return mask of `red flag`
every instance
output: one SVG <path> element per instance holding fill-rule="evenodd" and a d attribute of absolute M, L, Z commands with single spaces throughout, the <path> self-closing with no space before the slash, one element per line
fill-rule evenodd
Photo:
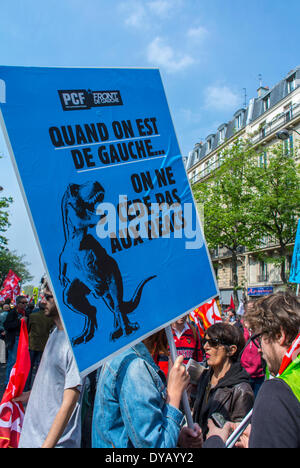
<path fill-rule="evenodd" d="M 199 320 L 203 323 L 204 329 L 205 330 L 209 328 L 212 325 L 218 322 L 222 321 L 222 320 L 218 306 L 215 300 L 216 299 L 213 299 L 204 304 L 200 307 L 194 310 L 192 314 Z"/>
<path fill-rule="evenodd" d="M 231 308 L 234 310 L 235 310 L 235 306 L 232 295 L 231 294 L 230 307 Z"/>
<path fill-rule="evenodd" d="M 5 300 L 9 298 L 13 301 L 15 301 L 15 299 L 19 294 L 20 296 L 20 284 L 19 284 L 21 280 L 12 270 L 9 270 L 9 272 L 4 281 L 2 286 L 2 290 L 0 292 L 0 300 Z"/>
<path fill-rule="evenodd" d="M 199 309 L 195 309 L 194 311 L 189 314 L 189 316 L 190 320 L 194 322 L 198 329 L 200 334 L 201 338 L 204 338 L 205 332 L 205 331 L 199 318 L 197 311 Z"/>
<path fill-rule="evenodd" d="M 288 350 L 287 351 L 283 358 L 280 369 L 279 370 L 278 375 L 281 375 L 284 371 L 300 354 L 300 333 L 299 333 Z"/>
<path fill-rule="evenodd" d="M 21 432 L 24 416 L 24 409 L 22 404 L 11 401 L 22 394 L 25 386 L 30 369 L 30 358 L 28 346 L 28 335 L 26 323 L 24 319 L 22 319 L 16 362 L 11 372 L 9 381 L 0 405 L 0 448 L 17 448 Z"/>

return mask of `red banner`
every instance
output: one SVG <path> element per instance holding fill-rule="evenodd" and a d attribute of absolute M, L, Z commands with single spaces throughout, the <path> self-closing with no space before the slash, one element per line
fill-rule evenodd
<path fill-rule="evenodd" d="M 9 270 L 9 272 L 5 279 L 3 283 L 2 289 L 0 292 L 0 300 L 5 300 L 9 298 L 14 302 L 16 297 L 21 294 L 20 293 L 20 283 L 21 279 L 11 270 Z"/>
<path fill-rule="evenodd" d="M 8 384 L 0 405 L 0 448 L 17 448 L 19 441 L 22 426 L 24 417 L 24 409 L 22 404 L 11 401 L 22 394 L 25 386 L 30 369 L 30 358 L 28 346 L 28 335 L 26 323 L 24 319 L 22 319 L 16 362 L 11 372 L 9 382 Z"/>
<path fill-rule="evenodd" d="M 198 313 L 196 308 L 194 311 L 189 314 L 189 317 L 192 322 L 194 322 L 197 327 L 199 331 L 201 338 L 204 338 L 205 332 L 205 331 L 201 322 L 199 319 Z"/>
<path fill-rule="evenodd" d="M 195 309 L 190 315 L 190 317 L 198 326 L 201 336 L 204 336 L 204 331 L 214 324 L 222 321 L 219 309 L 215 299 L 210 301 Z M 202 326 L 199 329 L 199 322 Z"/>

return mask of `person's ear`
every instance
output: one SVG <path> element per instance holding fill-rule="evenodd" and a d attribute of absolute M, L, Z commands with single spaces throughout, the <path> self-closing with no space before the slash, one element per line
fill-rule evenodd
<path fill-rule="evenodd" d="M 280 327 L 280 333 L 277 334 L 276 337 L 277 340 L 279 345 L 282 346 L 284 346 L 286 343 L 286 334 L 282 327 Z"/>
<path fill-rule="evenodd" d="M 237 349 L 237 346 L 235 345 L 230 345 L 228 355 L 229 356 L 231 357 L 232 356 L 236 353 Z"/>

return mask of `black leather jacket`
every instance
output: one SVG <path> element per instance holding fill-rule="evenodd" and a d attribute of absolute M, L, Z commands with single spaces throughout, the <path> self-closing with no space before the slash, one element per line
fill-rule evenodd
<path fill-rule="evenodd" d="M 249 376 L 239 362 L 232 364 L 229 370 L 225 375 L 218 383 L 215 387 L 211 387 L 210 383 L 212 374 L 212 370 L 210 369 L 203 372 L 198 383 L 196 396 L 194 406 L 194 422 L 198 423 L 202 430 L 205 439 L 208 430 L 207 426 L 207 422 L 211 415 L 216 412 L 221 414 L 227 421 L 240 422 L 248 413 L 252 409 L 254 402 L 254 395 L 249 382 Z"/>

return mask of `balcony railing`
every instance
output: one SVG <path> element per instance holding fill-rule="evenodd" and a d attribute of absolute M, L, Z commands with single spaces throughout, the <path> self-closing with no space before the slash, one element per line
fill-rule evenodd
<path fill-rule="evenodd" d="M 282 127 L 290 123 L 294 119 L 300 116 L 300 104 L 297 103 L 292 106 L 284 111 L 280 113 L 276 116 L 271 121 L 267 123 L 251 138 L 253 145 L 257 144 L 260 141 L 266 138 L 277 131 Z"/>
<path fill-rule="evenodd" d="M 290 124 L 290 122 L 300 116 L 300 102 L 292 106 L 288 109 L 282 112 L 276 116 L 256 133 L 251 139 L 254 146 L 264 139 L 273 134 L 281 128 L 283 128 L 286 124 Z M 221 156 L 219 159 L 209 164 L 201 171 L 190 179 L 191 184 L 193 185 L 211 175 L 213 171 L 217 169 L 222 165 L 223 159 Z"/>
<path fill-rule="evenodd" d="M 263 237 L 257 245 L 255 250 L 267 249 L 268 248 L 278 246 L 278 240 L 276 240 L 273 236 L 269 235 L 265 235 L 267 236 L 263 236 Z"/>
<path fill-rule="evenodd" d="M 212 260 L 213 260 L 232 257 L 232 253 L 231 250 L 228 249 L 224 247 L 223 248 L 219 248 L 211 250 L 210 253 Z M 238 247 L 237 252 L 238 255 L 244 254 L 246 251 L 245 247 Z"/>
<path fill-rule="evenodd" d="M 206 177 L 211 175 L 213 171 L 219 168 L 222 164 L 223 160 L 221 158 L 216 161 L 208 165 L 201 171 L 193 177 L 190 180 L 191 184 L 193 185 L 201 180 L 205 179 Z"/>

